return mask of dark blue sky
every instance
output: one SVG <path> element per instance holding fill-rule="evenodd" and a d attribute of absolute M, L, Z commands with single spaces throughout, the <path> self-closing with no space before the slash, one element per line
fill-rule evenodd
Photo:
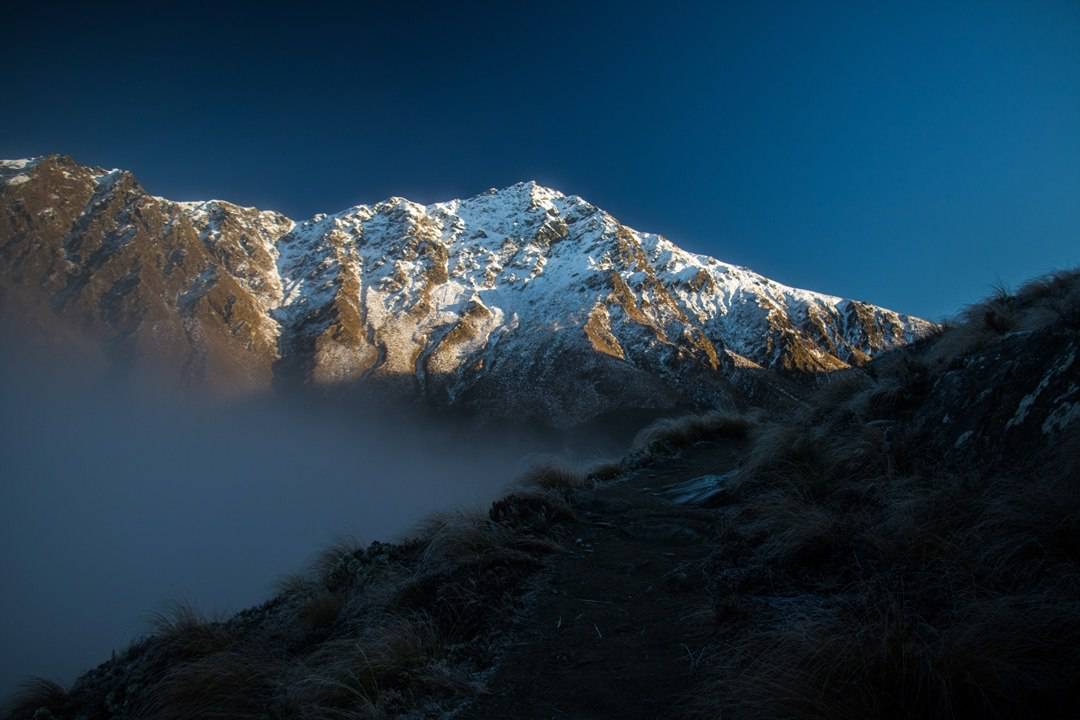
<path fill-rule="evenodd" d="M 151 192 L 178 199 L 217 197 L 303 216 L 400 194 L 424 202 L 471 194 L 529 177 L 585 197 L 639 229 L 661 232 L 688 249 L 742 264 L 790 284 L 857 297 L 936 319 L 985 294 L 996 280 L 1014 285 L 1035 274 L 1080 263 L 1080 1 L 773 3 L 353 3 L 349 10 L 298 3 L 289 11 L 264 2 L 222 10 L 220 3 L 44 4 L 6 9 L 1 57 L 7 88 L 0 120 L 0 157 L 66 152 L 82 162 L 133 169 Z"/>

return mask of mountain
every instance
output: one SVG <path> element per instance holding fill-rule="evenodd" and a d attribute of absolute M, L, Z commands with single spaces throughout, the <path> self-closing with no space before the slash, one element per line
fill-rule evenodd
<path fill-rule="evenodd" d="M 728 402 L 751 386 L 749 378 L 766 370 L 788 375 L 841 370 L 925 335 L 933 324 L 861 302 L 790 288 L 741 267 L 684 251 L 661 235 L 635 231 L 587 201 L 527 181 L 468 199 L 421 205 L 399 197 L 297 222 L 281 214 L 219 201 L 177 202 L 147 194 L 130 172 L 83 166 L 64 156 L 0 161 L 0 294 L 5 314 L 60 338 L 90 367 L 154 375 L 219 391 L 248 393 L 280 384 L 388 385 L 431 401 L 497 417 L 518 416 L 569 426 L 618 409 Z"/>

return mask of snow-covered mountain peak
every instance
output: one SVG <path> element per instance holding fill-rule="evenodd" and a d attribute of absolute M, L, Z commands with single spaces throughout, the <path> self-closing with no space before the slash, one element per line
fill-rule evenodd
<path fill-rule="evenodd" d="M 319 384 L 408 377 L 427 399 L 574 422 L 618 406 L 668 404 L 673 398 L 705 397 L 748 367 L 817 373 L 862 363 L 875 354 L 914 339 L 933 327 L 928 323 L 860 302 L 788 287 L 743 268 L 684 250 L 662 235 L 635 230 L 582 198 L 528 181 L 465 198 L 423 205 L 398 196 L 297 222 L 282 215 L 217 200 L 177 203 L 146 194 L 129 173 L 83 167 L 62 156 L 0 162 L 0 202 L 10 211 L 0 215 L 0 245 L 15 253 L 2 280 L 28 294 L 52 294 L 45 305 L 63 310 L 78 306 L 108 333 L 146 334 L 146 347 L 190 347 L 184 370 L 208 378 L 225 367 L 244 366 L 248 383 L 262 383 L 269 376 Z M 172 345 L 160 339 L 173 331 L 178 339 Z M 19 249 L 28 237 L 39 244 Z M 164 319 L 176 316 L 175 331 Z"/>

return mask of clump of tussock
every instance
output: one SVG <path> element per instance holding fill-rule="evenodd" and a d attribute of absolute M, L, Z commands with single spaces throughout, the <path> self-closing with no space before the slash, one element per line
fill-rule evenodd
<path fill-rule="evenodd" d="M 177 601 L 168 604 L 166 608 L 152 614 L 150 623 L 154 633 L 159 636 L 164 637 L 180 636 L 204 629 L 209 623 L 199 610 L 189 602 Z"/>
<path fill-rule="evenodd" d="M 1025 329 L 1032 330 L 1051 325 L 1055 325 L 1075 332 L 1080 330 L 1080 270 L 1056 272 L 1031 281 L 1020 288 L 1016 294 L 1017 303 L 1023 308 L 1028 308 L 1028 316 L 1025 320 Z"/>
<path fill-rule="evenodd" d="M 665 418 L 658 420 L 641 430 L 635 437 L 631 445 L 634 450 L 676 450 L 704 441 L 735 440 L 745 440 L 749 437 L 754 425 L 753 421 L 745 416 L 716 412 L 702 414 L 690 415 L 673 418 Z"/>
<path fill-rule="evenodd" d="M 542 492 L 521 492 L 513 493 L 493 503 L 489 511 L 489 517 L 493 522 L 513 528 L 524 529 L 546 536 L 557 525 L 574 520 L 576 516 L 571 504 L 560 493 L 540 491 Z"/>
<path fill-rule="evenodd" d="M 4 717 L 14 720 L 32 720 L 36 718 L 50 718 L 62 711 L 68 700 L 68 693 L 63 687 L 54 681 L 43 678 L 31 678 L 22 683 L 5 704 L 3 708 Z"/>
<path fill-rule="evenodd" d="M 298 611 L 298 616 L 304 627 L 312 631 L 326 630 L 332 627 L 337 621 L 347 601 L 348 597 L 346 593 L 322 590 L 305 598 Z"/>
<path fill-rule="evenodd" d="M 425 696 L 467 692 L 470 687 L 467 674 L 445 662 L 451 646 L 436 620 L 426 613 L 418 612 L 405 615 L 388 615 L 375 619 L 354 638 L 343 638 L 326 644 L 312 657 L 310 666 L 300 669 L 295 680 L 295 700 L 309 712 L 314 710 L 316 715 L 333 716 L 343 712 L 358 713 L 358 717 L 381 717 L 379 711 L 387 707 L 409 706 Z"/>
<path fill-rule="evenodd" d="M 521 486 L 566 494 L 582 488 L 590 486 L 591 482 L 588 477 L 577 471 L 554 463 L 546 463 L 530 468 L 516 482 Z"/>
<path fill-rule="evenodd" d="M 596 483 L 606 483 L 618 479 L 624 472 L 624 468 L 621 462 L 606 462 L 592 466 L 586 473 L 586 480 Z"/>
<path fill-rule="evenodd" d="M 447 568 L 470 564 L 503 552 L 509 547 L 513 534 L 509 528 L 493 521 L 484 513 L 460 511 L 433 515 L 418 526 L 417 535 L 424 545 L 419 567 L 421 573 L 437 573 Z"/>
<path fill-rule="evenodd" d="M 1042 303 L 1060 301 L 1077 301 L 1080 290 L 1080 269 L 1056 271 L 1033 279 L 1021 286 L 1015 295 L 1017 302 L 1023 307 L 1028 307 Z"/>
<path fill-rule="evenodd" d="M 494 504 L 488 514 L 472 512 L 447 513 L 433 517 L 420 528 L 417 542 L 421 548 L 413 575 L 397 592 L 395 602 L 400 608 L 425 610 L 434 617 L 447 636 L 464 642 L 475 637 L 491 620 L 492 603 L 504 602 L 527 576 L 542 566 L 542 556 L 562 550 L 556 534 L 560 516 L 566 513 L 566 499 L 553 490 L 512 495 Z"/>
<path fill-rule="evenodd" d="M 226 646 L 232 639 L 228 626 L 224 623 L 206 618 L 200 611 L 188 602 L 173 602 L 164 610 L 153 614 L 151 618 L 152 632 L 157 639 L 184 657 L 194 657 L 207 655 L 216 652 Z"/>
<path fill-rule="evenodd" d="M 970 306 L 960 313 L 958 317 L 948 322 L 925 354 L 928 362 L 954 366 L 966 356 L 984 349 L 1002 336 L 1015 332 L 1031 333 L 1052 327 L 1074 331 L 1080 329 L 1080 269 L 1056 272 L 1030 281 L 1014 292 L 999 284 L 988 299 Z"/>
<path fill-rule="evenodd" d="M 289 596 L 302 595 L 308 593 L 312 588 L 314 583 L 308 573 L 304 572 L 295 572 L 284 575 L 274 584 L 278 595 L 285 596 Z"/>
<path fill-rule="evenodd" d="M 811 405 L 818 407 L 834 407 L 850 401 L 855 397 L 873 387 L 875 383 L 873 378 L 866 372 L 860 369 L 854 368 L 849 370 L 830 373 L 824 376 L 812 398 Z"/>
<path fill-rule="evenodd" d="M 261 717 L 273 705 L 280 688 L 282 665 L 270 655 L 250 652 L 225 651 L 172 666 L 138 705 L 137 716 L 154 718 L 158 720 L 183 720 L 196 717 L 208 718 L 217 717 Z"/>
<path fill-rule="evenodd" d="M 872 484 L 895 475 L 901 448 L 889 439 L 881 426 L 862 421 L 857 414 L 845 412 L 828 419 L 804 424 L 773 424 L 765 427 L 732 482 L 732 489 L 744 500 L 758 493 L 780 492 L 804 502 L 824 504 L 834 501 L 843 505 L 853 484 Z"/>
<path fill-rule="evenodd" d="M 340 589 L 349 582 L 362 564 L 361 560 L 365 547 L 354 538 L 340 538 L 320 552 L 315 561 L 312 568 L 312 574 L 317 584 L 332 592 Z"/>
<path fill-rule="evenodd" d="M 420 532 L 424 547 L 417 566 L 417 576 L 422 582 L 464 574 L 474 576 L 494 569 L 498 572 L 517 567 L 536 567 L 536 556 L 560 550 L 561 546 L 545 532 L 536 533 L 536 523 L 516 523 L 500 522 L 492 518 L 493 513 L 456 512 L 434 516 L 421 527 Z M 549 530 L 552 524 L 558 521 L 559 514 L 548 514 L 550 508 L 559 508 L 556 504 L 558 496 L 549 493 L 530 497 L 549 499 L 542 506 L 530 502 L 527 509 L 546 515 L 547 525 L 543 530 Z M 520 499 L 527 496 L 510 496 Z"/>

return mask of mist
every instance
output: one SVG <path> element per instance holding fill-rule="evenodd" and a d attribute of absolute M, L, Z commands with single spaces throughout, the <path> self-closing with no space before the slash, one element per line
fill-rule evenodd
<path fill-rule="evenodd" d="M 485 505 L 506 488 L 540 445 L 523 435 L 484 433 L 454 423 L 434 424 L 378 409 L 345 415 L 311 403 L 281 400 L 233 404 L 130 390 L 122 384 L 91 385 L 26 362 L 0 357 L 0 555 L 5 590 L 0 597 L 0 694 L 6 695 L 28 676 L 44 676 L 65 684 L 149 631 L 149 618 L 172 602 L 186 601 L 208 614 L 226 614 L 269 599 L 279 578 L 302 569 L 321 548 L 345 536 L 365 542 L 398 539 L 430 512 Z"/>

